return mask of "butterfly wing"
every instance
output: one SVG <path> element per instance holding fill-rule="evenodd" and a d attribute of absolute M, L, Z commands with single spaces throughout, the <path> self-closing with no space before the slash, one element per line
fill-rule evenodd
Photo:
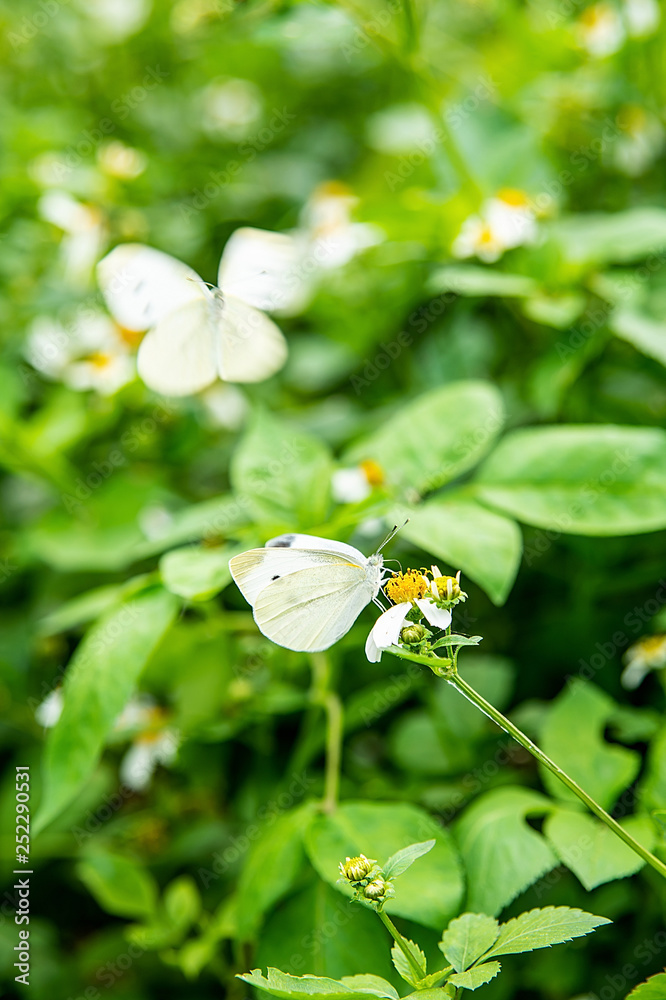
<path fill-rule="evenodd" d="M 272 320 L 259 310 L 230 295 L 218 293 L 221 299 L 216 323 L 218 370 L 224 380 L 232 382 L 255 382 L 262 381 L 274 374 L 284 365 L 287 355 L 287 347 L 283 334 Z"/>
<path fill-rule="evenodd" d="M 326 567 L 314 566 L 299 570 L 272 582 L 259 593 L 253 609 L 255 621 L 263 634 L 278 644 L 292 650 L 313 652 L 327 649 L 341 638 L 352 626 L 360 613 L 373 597 L 373 588 L 363 568 L 340 560 Z"/>
<path fill-rule="evenodd" d="M 280 578 L 288 577 L 304 569 L 315 568 L 321 578 L 325 578 L 329 571 L 343 565 L 351 565 L 365 574 L 364 564 L 356 560 L 345 559 L 337 552 L 318 549 L 272 546 L 269 542 L 267 547 L 254 549 L 232 557 L 229 563 L 230 570 L 234 580 L 249 604 L 254 605 L 261 591 Z M 285 538 L 294 537 L 307 538 L 311 536 L 279 536 Z M 358 552 L 357 554 L 365 563 L 364 557 Z M 316 541 L 328 541 L 322 539 Z"/>
<path fill-rule="evenodd" d="M 104 257 L 97 266 L 97 277 L 104 298 L 111 314 L 118 324 L 130 330 L 139 331 L 147 330 L 189 302 L 200 300 L 205 297 L 206 289 L 199 275 L 187 265 L 165 253 L 141 244 L 124 244 L 117 247 Z"/>
<path fill-rule="evenodd" d="M 311 550 L 320 550 L 339 555 L 343 555 L 350 561 L 360 566 L 365 567 L 367 563 L 367 558 L 358 549 L 346 543 L 307 534 L 295 533 L 286 533 L 275 537 L 266 542 L 266 548 L 291 548 Z"/>
<path fill-rule="evenodd" d="M 140 377 L 148 387 L 161 394 L 168 396 L 182 396 L 197 392 L 209 385 L 217 379 L 216 337 L 214 318 L 215 301 L 202 299 L 188 303 L 166 316 L 145 336 L 140 345 L 137 357 L 137 367 Z"/>
<path fill-rule="evenodd" d="M 298 270 L 304 251 L 303 241 L 291 234 L 267 231 L 249 227 L 243 227 L 236 230 L 228 240 L 221 258 L 218 277 L 218 284 L 225 294 L 229 294 L 258 309 L 286 314 L 292 313 L 304 304 L 306 300 Z"/>

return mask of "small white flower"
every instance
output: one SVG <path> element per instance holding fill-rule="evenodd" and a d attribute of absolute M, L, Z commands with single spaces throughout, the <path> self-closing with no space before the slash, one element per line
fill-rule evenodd
<path fill-rule="evenodd" d="M 335 470 L 332 475 L 331 488 L 333 499 L 338 503 L 357 503 L 366 499 L 370 494 L 372 488 L 362 468 L 356 467 Z"/>
<path fill-rule="evenodd" d="M 355 467 L 338 469 L 333 472 L 331 487 L 334 500 L 338 503 L 356 503 L 361 502 L 369 496 L 373 488 L 380 485 L 384 482 L 384 474 L 382 468 L 373 460 L 365 460 Z"/>
<path fill-rule="evenodd" d="M 208 134 L 238 141 L 246 137 L 250 129 L 258 123 L 262 115 L 263 103 L 261 92 L 252 81 L 241 78 L 214 81 L 207 86 L 202 93 L 203 113 L 202 117 L 203 127 Z"/>
<path fill-rule="evenodd" d="M 624 0 L 624 14 L 628 28 L 628 32 L 631 37 L 642 38 L 653 34 L 661 21 L 661 12 L 657 0 Z"/>
<path fill-rule="evenodd" d="M 321 185 L 314 191 L 304 208 L 302 215 L 302 225 L 309 237 L 309 255 L 323 270 L 341 267 L 362 251 L 382 241 L 384 234 L 378 227 L 371 224 L 353 222 L 351 212 L 359 201 L 345 186 L 337 182 L 330 182 Z"/>
<path fill-rule="evenodd" d="M 226 383 L 224 384 L 216 384 L 203 391 L 199 397 L 204 409 L 205 421 L 209 426 L 235 432 L 243 426 L 250 409 L 247 397 L 237 386 Z"/>
<path fill-rule="evenodd" d="M 137 792 L 145 791 L 149 786 L 154 772 L 158 765 L 167 766 L 172 763 L 176 755 L 178 746 L 178 736 L 174 731 L 166 729 L 156 733 L 147 733 L 137 737 L 124 756 L 120 766 L 120 779 L 122 784 Z"/>
<path fill-rule="evenodd" d="M 592 57 L 603 58 L 613 54 L 621 48 L 626 39 L 625 29 L 619 12 L 613 3 L 602 0 L 585 9 L 574 25 L 579 46 L 585 49 Z"/>
<path fill-rule="evenodd" d="M 621 678 L 622 685 L 628 690 L 636 689 L 651 670 L 666 667 L 666 634 L 659 635 L 645 636 L 627 650 L 624 657 L 626 666 Z"/>
<path fill-rule="evenodd" d="M 62 713 L 64 702 L 62 691 L 60 687 L 55 687 L 35 709 L 35 720 L 42 726 L 46 728 L 53 728 L 59 720 Z"/>
<path fill-rule="evenodd" d="M 96 310 L 82 309 L 67 327 L 53 318 L 45 316 L 37 317 L 29 329 L 25 353 L 27 360 L 47 378 L 62 382 L 77 391 L 95 390 L 103 395 L 112 395 L 135 377 L 135 363 L 130 351 L 130 344 L 125 340 L 119 327 L 105 314 Z"/>
<path fill-rule="evenodd" d="M 98 152 L 98 161 L 103 171 L 111 176 L 128 180 L 134 179 L 143 173 L 147 164 L 147 158 L 143 153 L 117 140 L 102 145 Z"/>
<path fill-rule="evenodd" d="M 452 254 L 459 258 L 477 257 L 487 263 L 495 262 L 506 250 L 519 246 L 533 243 L 538 235 L 538 231 L 534 213 L 524 192 L 513 189 L 503 189 L 493 197 L 485 200 L 478 213 L 465 220 L 452 246 Z"/>
<path fill-rule="evenodd" d="M 616 168 L 629 177 L 638 177 L 651 167 L 660 154 L 664 145 L 665 133 L 661 122 L 653 115 L 636 104 L 623 107 L 618 115 L 618 122 L 622 131 L 611 148 L 611 161 Z"/>
<path fill-rule="evenodd" d="M 412 602 L 404 602 L 393 606 L 383 613 L 375 623 L 368 636 L 365 647 L 366 656 L 370 662 L 378 662 L 381 658 L 383 650 L 397 644 L 408 613 L 413 607 Z M 429 623 L 438 629 L 445 629 L 451 624 L 452 616 L 450 610 L 438 608 L 429 598 L 421 598 L 414 602 Z"/>
<path fill-rule="evenodd" d="M 106 233 L 102 214 L 97 208 L 82 204 L 64 190 L 53 189 L 45 193 L 39 200 L 38 211 L 42 218 L 61 229 L 66 234 L 61 243 L 61 252 L 65 269 L 65 276 L 75 284 L 86 284 L 91 276 L 93 267 L 100 254 L 106 238 Z"/>

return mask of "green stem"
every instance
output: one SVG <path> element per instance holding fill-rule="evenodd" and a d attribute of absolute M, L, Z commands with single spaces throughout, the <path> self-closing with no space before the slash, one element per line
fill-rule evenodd
<path fill-rule="evenodd" d="M 423 970 L 419 966 L 406 941 L 386 914 L 381 910 L 376 910 L 377 914 L 388 930 L 397 945 L 403 952 L 408 962 L 418 981 L 424 978 Z"/>
<path fill-rule="evenodd" d="M 343 707 L 340 699 L 330 686 L 330 661 L 324 653 L 313 653 L 311 657 L 313 678 L 312 701 L 323 708 L 326 715 L 326 752 L 324 797 L 321 806 L 323 810 L 328 813 L 335 811 L 338 799 L 340 776 L 343 735 Z"/>
<path fill-rule="evenodd" d="M 529 752 L 545 767 L 549 770 L 568 788 L 614 833 L 648 864 L 666 878 L 666 865 L 636 840 L 561 768 L 507 718 L 460 677 L 455 667 L 455 663 L 449 668 L 445 668 L 439 671 L 433 665 L 433 660 L 438 658 L 408 653 L 406 657 L 398 647 L 391 647 L 389 652 L 402 658 L 407 658 L 428 666 L 439 676 L 443 678 Z"/>

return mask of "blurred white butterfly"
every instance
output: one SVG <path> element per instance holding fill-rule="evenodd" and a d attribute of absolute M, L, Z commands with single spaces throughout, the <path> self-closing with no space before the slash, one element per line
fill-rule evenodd
<path fill-rule="evenodd" d="M 213 383 L 218 377 L 230 382 L 259 382 L 271 376 L 283 366 L 287 355 L 286 342 L 280 330 L 268 316 L 239 298 L 206 284 L 194 270 L 170 255 L 141 244 L 125 244 L 117 247 L 101 260 L 97 269 L 99 284 L 110 312 L 119 325 L 131 331 L 148 331 L 139 348 L 137 362 L 139 375 L 150 388 L 164 395 L 179 396 L 195 393 Z"/>
<path fill-rule="evenodd" d="M 285 534 L 269 540 L 264 548 L 253 549 L 233 557 L 229 564 L 232 576 L 245 598 L 252 607 L 254 618 L 261 632 L 275 643 L 292 650 L 314 652 L 329 648 L 349 630 L 361 612 L 371 600 L 380 605 L 377 596 L 387 573 L 379 551 L 368 557 L 349 544 L 304 534 Z"/>

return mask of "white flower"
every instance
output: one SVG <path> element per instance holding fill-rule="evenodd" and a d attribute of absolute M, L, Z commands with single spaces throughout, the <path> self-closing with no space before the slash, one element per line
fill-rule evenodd
<path fill-rule="evenodd" d="M 372 224 L 352 222 L 351 212 L 359 201 L 345 186 L 337 182 L 330 182 L 321 185 L 314 191 L 304 208 L 302 215 L 302 223 L 309 236 L 309 254 L 322 269 L 330 269 L 341 267 L 363 250 L 380 242 L 383 238 L 383 232 Z"/>
<path fill-rule="evenodd" d="M 122 784 L 137 792 L 143 791 L 149 787 L 154 771 L 158 765 L 168 766 L 175 758 L 178 746 L 178 737 L 174 730 L 165 729 L 160 732 L 146 733 L 136 738 L 124 756 L 120 766 L 120 779 Z"/>
<path fill-rule="evenodd" d="M 202 92 L 203 113 L 202 117 L 204 130 L 210 135 L 219 136 L 236 141 L 245 138 L 250 128 L 260 121 L 263 105 L 261 92 L 252 81 L 241 78 L 232 78 L 225 80 L 212 82 Z"/>
<path fill-rule="evenodd" d="M 59 719 L 62 713 L 64 702 L 62 691 L 60 687 L 55 687 L 35 709 L 35 720 L 42 726 L 46 728 L 51 728 L 55 726 Z"/>
<path fill-rule="evenodd" d="M 26 358 L 34 367 L 49 379 L 62 382 L 77 391 L 95 390 L 103 395 L 112 395 L 135 377 L 135 363 L 131 353 L 131 346 L 123 336 L 124 332 L 105 314 L 97 310 L 81 309 L 67 327 L 53 318 L 45 316 L 37 317 L 29 329 L 25 351 Z"/>
<path fill-rule="evenodd" d="M 147 163 L 146 156 L 141 152 L 116 140 L 102 145 L 98 152 L 98 161 L 103 171 L 109 175 L 122 179 L 133 180 L 145 171 Z"/>
<path fill-rule="evenodd" d="M 64 231 L 66 235 L 61 244 L 61 254 L 63 258 L 66 278 L 77 284 L 86 284 L 92 273 L 92 269 L 102 250 L 106 237 L 105 228 L 101 212 L 92 206 L 85 205 L 78 201 L 65 191 L 56 189 L 46 192 L 39 201 L 38 210 L 42 218 Z"/>
<path fill-rule="evenodd" d="M 225 245 L 220 265 L 219 282 L 223 290 L 262 310 L 284 315 L 295 315 L 302 312 L 312 298 L 322 272 L 342 266 L 363 250 L 382 241 L 383 233 L 374 225 L 352 222 L 351 211 L 358 201 L 345 186 L 337 182 L 330 182 L 317 187 L 304 207 L 298 227 L 290 232 L 281 233 L 246 227 L 235 230 Z"/>
<path fill-rule="evenodd" d="M 485 200 L 478 213 L 466 219 L 452 246 L 452 254 L 459 258 L 477 257 L 487 263 L 493 263 L 508 249 L 534 242 L 538 234 L 537 226 L 534 213 L 524 192 L 513 189 L 503 189 L 493 197 Z"/>
<path fill-rule="evenodd" d="M 247 397 L 236 385 L 228 384 L 216 384 L 203 391 L 199 397 L 204 409 L 206 422 L 212 427 L 236 432 L 244 423 L 249 411 L 249 403 Z"/>
<path fill-rule="evenodd" d="M 666 667 L 666 635 L 661 634 L 643 637 L 626 651 L 624 658 L 626 666 L 621 678 L 621 682 L 624 687 L 630 690 L 637 688 L 651 670 Z"/>
<path fill-rule="evenodd" d="M 608 56 L 618 51 L 624 43 L 626 38 L 625 29 L 619 12 L 613 3 L 602 0 L 584 10 L 576 22 L 575 28 L 578 44 L 594 57 L 601 58 Z"/>
<path fill-rule="evenodd" d="M 654 33 L 660 22 L 661 12 L 657 0 L 624 0 L 624 14 L 630 36 L 638 38 L 646 37 Z"/>
<path fill-rule="evenodd" d="M 356 503 L 361 502 L 369 496 L 374 487 L 383 484 L 384 476 L 381 467 L 375 462 L 371 460 L 361 462 L 357 467 L 337 469 L 333 472 L 331 484 L 333 499 L 338 503 Z"/>
<path fill-rule="evenodd" d="M 408 613 L 413 607 L 412 602 L 404 602 L 393 606 L 383 613 L 375 623 L 368 636 L 365 647 L 366 656 L 370 662 L 378 662 L 381 658 L 383 650 L 397 644 Z M 452 617 L 450 610 L 438 608 L 429 598 L 421 598 L 414 602 L 429 623 L 435 627 L 441 629 L 447 628 L 451 623 Z"/>
<path fill-rule="evenodd" d="M 622 130 L 612 147 L 611 154 L 613 165 L 623 173 L 631 177 L 639 176 L 649 169 L 660 154 L 664 145 L 665 132 L 660 120 L 636 104 L 623 107 L 618 115 L 618 122 Z"/>

